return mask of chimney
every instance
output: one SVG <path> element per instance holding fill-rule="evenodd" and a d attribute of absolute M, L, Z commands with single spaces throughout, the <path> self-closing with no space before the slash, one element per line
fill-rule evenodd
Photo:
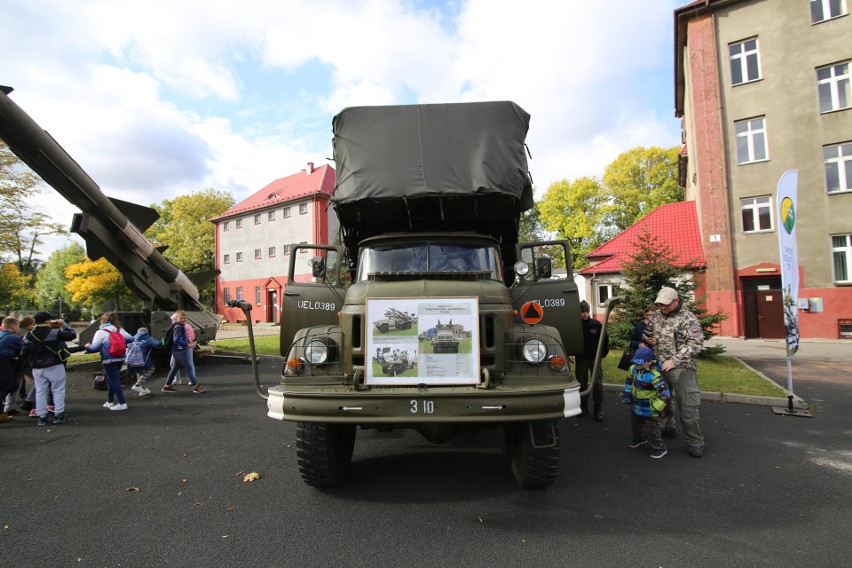
<path fill-rule="evenodd" d="M 310 175 L 314 170 L 314 163 L 312 162 L 308 162 L 307 164 L 306 175 Z"/>

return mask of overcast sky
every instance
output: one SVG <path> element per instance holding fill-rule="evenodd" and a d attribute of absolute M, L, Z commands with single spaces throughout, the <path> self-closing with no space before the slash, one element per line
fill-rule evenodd
<path fill-rule="evenodd" d="M 532 115 L 528 143 L 532 156 L 530 167 L 538 198 L 554 180 L 602 175 L 604 167 L 623 151 L 638 146 L 678 146 L 681 128 L 673 113 L 673 10 L 687 1 L 483 0 L 456 1 L 386 0 L 240 0 L 154 0 L 131 2 L 120 0 L 6 0 L 0 20 L 0 83 L 16 89 L 10 96 L 62 145 L 108 196 L 146 205 L 207 188 L 230 192 L 237 202 L 276 179 L 298 172 L 308 162 L 331 163 L 331 118 L 346 106 L 512 100 Z M 37 206 L 68 226 L 75 208 L 48 188 Z M 42 248 L 45 254 L 67 242 L 53 240 Z"/>

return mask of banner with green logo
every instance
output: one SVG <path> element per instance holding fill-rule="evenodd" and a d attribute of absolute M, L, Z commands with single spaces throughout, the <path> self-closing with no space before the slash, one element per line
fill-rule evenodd
<path fill-rule="evenodd" d="M 778 220 L 778 228 L 780 251 L 784 318 L 786 334 L 787 356 L 790 357 L 797 352 L 799 344 L 799 330 L 797 304 L 798 300 L 799 274 L 796 233 L 797 201 L 797 170 L 789 170 L 780 177 L 777 190 Z"/>

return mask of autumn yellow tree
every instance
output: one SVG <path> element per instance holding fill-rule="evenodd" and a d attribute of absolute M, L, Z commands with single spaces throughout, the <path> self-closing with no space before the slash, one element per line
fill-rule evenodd
<path fill-rule="evenodd" d="M 110 302 L 116 310 L 128 310 L 139 306 L 140 300 L 136 298 L 123 282 L 120 272 L 103 257 L 94 262 L 87 257 L 82 262 L 66 266 L 65 275 L 69 280 L 65 287 L 71 294 L 71 300 L 92 308 L 94 314 L 100 311 Z"/>
<path fill-rule="evenodd" d="M 538 204 L 541 223 L 545 230 L 555 233 L 558 238 L 568 240 L 571 247 L 574 268 L 582 268 L 588 263 L 583 256 L 601 244 L 600 232 L 601 208 L 607 200 L 599 180 L 592 177 L 583 177 L 573 181 L 563 180 L 551 184 Z"/>
<path fill-rule="evenodd" d="M 4 314 L 30 305 L 34 301 L 35 295 L 35 291 L 32 286 L 30 277 L 21 273 L 16 263 L 4 263 L 0 265 L 0 309 L 2 309 Z"/>

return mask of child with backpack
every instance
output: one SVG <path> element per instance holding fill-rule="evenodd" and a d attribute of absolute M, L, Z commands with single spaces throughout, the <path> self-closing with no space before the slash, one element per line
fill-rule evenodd
<path fill-rule="evenodd" d="M 662 438 L 659 426 L 660 415 L 671 401 L 671 395 L 668 385 L 654 366 L 654 354 L 648 347 L 641 347 L 635 351 L 632 361 L 633 365 L 629 368 L 630 374 L 626 380 L 623 395 L 623 402 L 631 406 L 631 424 L 633 436 L 627 447 L 637 448 L 647 443 L 653 448 L 650 457 L 657 459 L 664 457 L 667 453 L 667 447 Z"/>
<path fill-rule="evenodd" d="M 87 353 L 99 352 L 103 368 L 107 379 L 108 395 L 108 400 L 103 406 L 110 410 L 119 411 L 128 409 L 123 393 L 120 377 L 120 370 L 125 361 L 126 345 L 135 341 L 134 337 L 122 328 L 116 312 L 110 312 L 102 315 L 100 319 L 101 323 L 91 342 L 84 347 Z"/>
<path fill-rule="evenodd" d="M 151 392 L 146 385 L 146 381 L 153 373 L 155 369 L 155 365 L 151 358 L 151 353 L 153 349 L 161 346 L 160 342 L 149 335 L 148 329 L 144 327 L 140 327 L 134 337 L 134 341 L 128 349 L 125 360 L 129 372 L 136 375 L 136 383 L 131 387 L 133 391 L 138 393 L 140 397 L 149 396 Z"/>

